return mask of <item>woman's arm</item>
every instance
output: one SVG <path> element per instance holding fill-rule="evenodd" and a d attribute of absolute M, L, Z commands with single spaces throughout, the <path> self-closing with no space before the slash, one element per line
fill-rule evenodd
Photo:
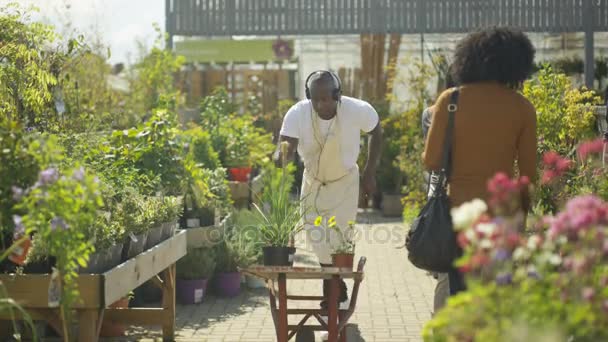
<path fill-rule="evenodd" d="M 448 117 L 447 112 L 451 91 L 445 91 L 438 99 L 433 107 L 433 111 L 429 130 L 426 139 L 425 148 L 422 156 L 425 168 L 430 171 L 440 170 L 441 166 L 441 159 L 443 151 L 443 146 L 447 124 Z"/>

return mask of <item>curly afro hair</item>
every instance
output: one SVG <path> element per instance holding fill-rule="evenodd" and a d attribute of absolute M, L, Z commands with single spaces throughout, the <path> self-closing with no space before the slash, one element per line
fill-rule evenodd
<path fill-rule="evenodd" d="M 532 74 L 535 50 L 530 40 L 523 32 L 508 28 L 492 27 L 470 34 L 458 43 L 450 72 L 455 82 L 459 84 L 463 84 L 487 81 L 495 81 L 513 88 L 517 87 Z"/>

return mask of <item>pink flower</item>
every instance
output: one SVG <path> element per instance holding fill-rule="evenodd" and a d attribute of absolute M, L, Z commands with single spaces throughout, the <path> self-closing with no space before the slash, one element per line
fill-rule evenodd
<path fill-rule="evenodd" d="M 542 184 L 548 184 L 552 182 L 556 179 L 560 177 L 571 168 L 572 164 L 571 160 L 564 158 L 554 151 L 548 151 L 543 156 L 543 174 L 541 180 Z"/>
<path fill-rule="evenodd" d="M 602 138 L 599 138 L 594 140 L 585 142 L 579 145 L 578 149 L 578 153 L 580 157 L 582 160 L 586 160 L 590 154 L 599 153 L 603 152 L 603 143 L 604 143 Z"/>
<path fill-rule="evenodd" d="M 562 159 L 560 155 L 557 152 L 553 151 L 548 151 L 550 152 L 546 152 L 543 156 L 543 164 L 546 166 L 552 166 L 557 164 L 560 159 Z"/>
<path fill-rule="evenodd" d="M 528 177 L 522 177 L 519 179 L 510 179 L 508 175 L 502 172 L 497 174 L 487 182 L 487 188 L 491 195 L 489 202 L 491 208 L 495 209 L 507 209 L 507 211 L 512 210 L 513 205 L 518 203 L 521 199 L 521 193 L 527 189 L 530 183 Z"/>
<path fill-rule="evenodd" d="M 541 182 L 543 184 L 547 184 L 551 183 L 554 179 L 558 178 L 558 173 L 554 171 L 549 169 L 550 170 L 544 170 L 542 175 Z"/>

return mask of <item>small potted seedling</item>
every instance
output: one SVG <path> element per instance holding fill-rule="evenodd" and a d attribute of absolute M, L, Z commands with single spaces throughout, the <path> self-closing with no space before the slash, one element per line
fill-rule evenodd
<path fill-rule="evenodd" d="M 337 225 L 335 216 L 332 216 L 327 222 L 327 227 L 329 231 L 335 232 L 338 238 L 337 244 L 332 241 L 332 247 L 333 251 L 332 256 L 332 265 L 341 268 L 347 268 L 352 270 L 355 251 L 355 241 L 358 235 L 354 221 L 349 221 L 346 227 L 342 228 Z M 323 220 L 322 217 L 318 217 L 314 225 L 320 226 Z"/>

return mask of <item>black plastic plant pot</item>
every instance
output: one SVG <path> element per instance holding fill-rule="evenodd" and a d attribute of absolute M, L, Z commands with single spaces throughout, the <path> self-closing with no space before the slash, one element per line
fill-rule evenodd
<path fill-rule="evenodd" d="M 263 261 L 265 266 L 292 266 L 295 253 L 295 247 L 279 246 L 268 246 L 263 248 Z"/>

